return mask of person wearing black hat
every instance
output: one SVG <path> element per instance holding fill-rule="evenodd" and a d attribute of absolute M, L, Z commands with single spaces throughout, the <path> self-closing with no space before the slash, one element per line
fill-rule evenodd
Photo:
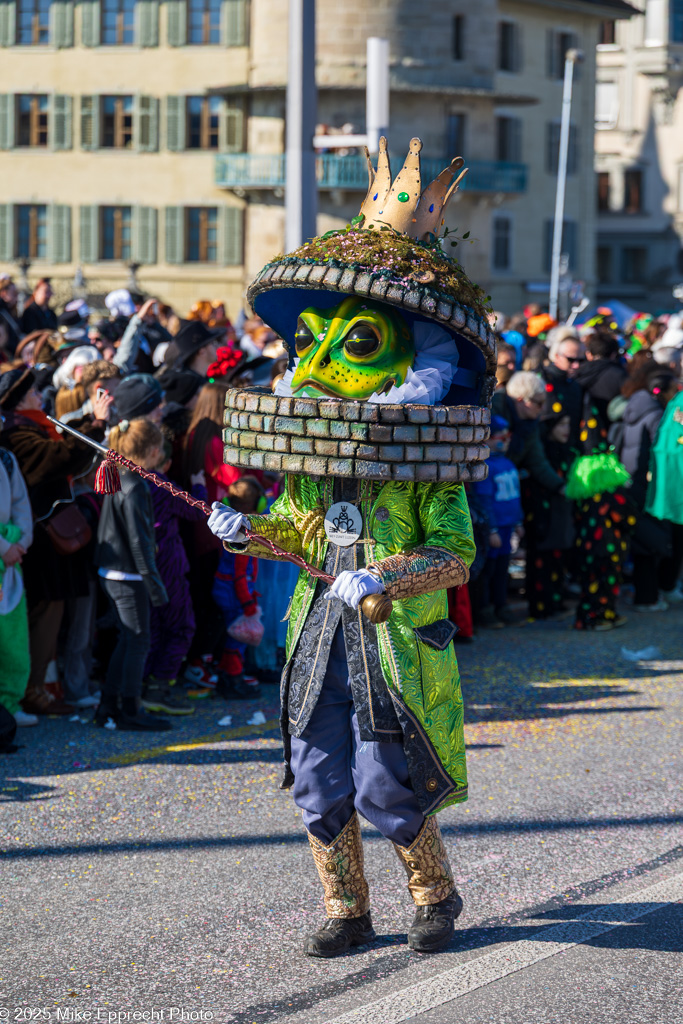
<path fill-rule="evenodd" d="M 57 318 L 57 329 L 62 333 L 73 328 L 84 328 L 87 324 L 89 313 L 89 307 L 84 303 L 77 305 L 73 303 L 68 303 L 63 312 Z"/>
<path fill-rule="evenodd" d="M 90 447 L 66 434 L 58 434 L 43 412 L 41 398 L 35 388 L 35 376 L 31 369 L 20 367 L 0 376 L 0 412 L 4 420 L 0 445 L 14 453 L 27 486 L 34 517 L 34 542 L 22 561 L 28 608 L 31 661 L 31 672 L 22 707 L 29 714 L 63 714 L 72 712 L 74 708 L 58 700 L 45 689 L 45 676 L 48 663 L 56 647 L 66 599 L 81 597 L 87 590 L 87 580 L 79 571 L 81 564 L 76 554 L 64 555 L 54 545 L 47 527 L 55 514 L 72 505 L 73 495 L 67 478 L 85 473 L 93 460 Z M 102 420 L 87 420 L 73 424 L 96 441 L 102 441 L 106 424 Z"/>
<path fill-rule="evenodd" d="M 209 367 L 216 361 L 218 342 L 225 337 L 225 327 L 210 329 L 202 321 L 185 321 L 173 342 L 176 350 L 175 369 L 182 369 L 191 371 L 205 378 Z"/>
<path fill-rule="evenodd" d="M 145 418 L 157 424 L 161 421 L 163 398 L 163 392 L 160 383 L 149 374 L 138 373 L 129 375 L 122 380 L 116 392 L 116 408 L 121 421 Z"/>

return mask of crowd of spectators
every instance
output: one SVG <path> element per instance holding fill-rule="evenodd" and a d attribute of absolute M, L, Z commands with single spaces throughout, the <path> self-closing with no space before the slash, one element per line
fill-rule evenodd
<path fill-rule="evenodd" d="M 281 620 L 294 577 L 262 583 L 255 560 L 227 554 L 207 527 L 205 515 L 131 472 L 121 473 L 122 490 L 104 497 L 94 492 L 98 453 L 50 421 L 49 415 L 207 502 L 226 501 L 244 514 L 265 510 L 282 485 L 279 477 L 245 472 L 224 463 L 221 434 L 226 390 L 231 385 L 270 384 L 286 370 L 287 357 L 278 336 L 258 319 L 241 315 L 231 324 L 223 302 L 198 301 L 185 317 L 151 297 L 120 289 L 105 296 L 106 315 L 98 316 L 78 297 L 55 314 L 49 279 L 40 280 L 20 313 L 12 278 L 0 276 L 0 710 L 18 726 L 37 725 L 41 716 L 93 712 L 95 723 L 107 729 L 164 730 L 172 716 L 193 714 L 197 701 L 217 694 L 227 699 L 254 699 L 260 691 L 244 638 L 264 634 L 263 620 Z M 528 620 L 572 616 L 576 629 L 614 629 L 626 620 L 616 604 L 625 573 L 632 579 L 634 612 L 662 612 L 683 598 L 679 580 L 683 551 L 683 482 L 679 451 L 658 443 L 662 426 L 683 423 L 680 388 L 683 318 L 673 316 L 665 323 L 643 315 L 621 331 L 605 311 L 580 327 L 555 324 L 543 310 L 532 308 L 510 319 L 497 315 L 498 365 L 492 412 L 490 472 L 487 481 L 467 486 L 478 550 L 469 586 L 449 595 L 451 613 L 465 639 L 476 629 L 508 627 L 521 619 L 517 605 L 510 605 L 510 584 L 520 585 Z M 620 459 L 621 480 L 577 498 L 570 485 L 578 457 L 609 454 Z M 278 671 L 277 647 L 267 670 Z"/>
<path fill-rule="evenodd" d="M 635 613 L 663 612 L 683 599 L 679 577 L 683 555 L 683 489 L 680 510 L 669 508 L 668 519 L 651 514 L 663 476 L 654 472 L 654 448 L 661 423 L 680 422 L 683 318 L 673 314 L 666 322 L 641 313 L 621 329 L 606 308 L 579 327 L 557 323 L 537 307 L 512 318 L 493 314 L 498 337 L 497 389 L 494 395 L 489 479 L 469 488 L 480 556 L 470 591 L 474 626 L 503 627 L 515 619 L 508 604 L 508 565 L 512 557 L 523 563 L 523 592 L 529 620 L 572 616 L 576 629 L 614 629 L 627 621 L 615 608 L 626 575 Z M 622 476 L 579 500 L 567 490 L 567 481 L 581 456 L 594 458 L 594 465 L 610 453 L 616 456 Z M 666 464 L 683 488 L 682 462 L 674 458 Z"/>
<path fill-rule="evenodd" d="M 107 728 L 169 729 L 168 716 L 192 714 L 196 700 L 215 694 L 232 699 L 258 697 L 259 684 L 245 662 L 244 620 L 262 626 L 252 560 L 228 558 L 207 526 L 205 513 L 124 470 L 119 493 L 97 495 L 93 485 L 100 457 L 93 449 L 52 422 L 50 416 L 209 503 L 226 500 L 249 511 L 276 497 L 281 481 L 260 473 L 247 476 L 223 462 L 222 425 L 227 387 L 254 384 L 267 385 L 287 368 L 284 348 L 272 331 L 256 318 L 241 317 L 232 325 L 221 302 L 197 302 L 184 318 L 154 299 L 120 289 L 105 296 L 106 316 L 97 317 L 81 298 L 69 302 L 58 316 L 52 309 L 50 281 L 40 280 L 20 315 L 14 282 L 5 276 L 0 283 L 0 706 L 19 726 L 37 725 L 40 715 L 70 715 L 94 709 L 95 722 Z"/>

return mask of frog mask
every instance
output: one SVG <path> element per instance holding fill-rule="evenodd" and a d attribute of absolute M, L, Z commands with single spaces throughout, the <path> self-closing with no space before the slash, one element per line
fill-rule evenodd
<path fill-rule="evenodd" d="M 394 384 L 398 386 L 404 383 L 415 354 L 412 332 L 402 316 L 388 307 L 380 307 L 359 297 L 349 297 L 331 309 L 306 308 L 299 316 L 295 337 L 296 353 L 299 359 L 291 384 L 292 391 L 316 397 L 327 396 L 365 400 L 374 394 L 388 392 Z"/>

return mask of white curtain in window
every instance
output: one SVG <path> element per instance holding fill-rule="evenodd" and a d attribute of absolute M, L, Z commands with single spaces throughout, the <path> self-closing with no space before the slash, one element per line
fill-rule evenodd
<path fill-rule="evenodd" d="M 611 129 L 616 127 L 619 110 L 619 91 L 617 82 L 598 82 L 596 86 L 595 121 L 595 129 Z"/>

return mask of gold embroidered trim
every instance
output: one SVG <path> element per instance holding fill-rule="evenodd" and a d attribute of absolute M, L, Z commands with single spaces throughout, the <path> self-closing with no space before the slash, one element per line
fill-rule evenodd
<path fill-rule="evenodd" d="M 386 594 L 393 600 L 400 600 L 464 584 L 469 580 L 469 569 L 462 560 L 451 552 L 440 547 L 417 547 L 408 553 L 393 555 L 368 564 L 367 568 L 378 573 L 384 584 Z"/>
<path fill-rule="evenodd" d="M 316 866 L 323 887 L 325 908 L 328 917 L 350 919 L 362 916 L 369 910 L 369 889 L 363 870 L 364 859 L 361 832 L 357 815 L 355 811 L 346 826 L 330 846 L 326 846 L 309 832 L 308 836 Z"/>
<path fill-rule="evenodd" d="M 315 673 L 332 605 L 330 601 L 327 600 L 324 618 L 320 633 L 314 661 L 304 697 L 301 706 L 301 710 L 297 719 L 293 720 L 290 716 L 290 722 L 297 725 L 306 708 L 308 697 Z M 336 576 L 341 549 L 336 548 L 335 563 L 331 574 Z"/>
<path fill-rule="evenodd" d="M 431 816 L 426 819 L 424 826 L 411 846 L 407 848 L 394 844 L 395 849 L 406 871 L 408 878 L 408 887 L 414 902 L 418 906 L 436 904 L 448 896 L 456 889 L 452 872 L 437 820 L 435 816 Z"/>

